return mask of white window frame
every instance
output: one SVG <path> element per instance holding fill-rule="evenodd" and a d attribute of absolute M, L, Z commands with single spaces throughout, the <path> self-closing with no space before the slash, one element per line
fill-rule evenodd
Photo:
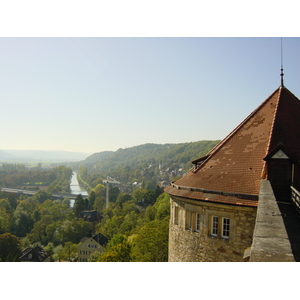
<path fill-rule="evenodd" d="M 229 239 L 230 233 L 230 218 L 227 218 L 223 217 L 222 220 L 222 233 L 221 237 L 225 239 Z"/>
<path fill-rule="evenodd" d="M 211 223 L 211 235 L 214 237 L 218 237 L 219 231 L 219 217 L 217 216 L 212 216 Z"/>

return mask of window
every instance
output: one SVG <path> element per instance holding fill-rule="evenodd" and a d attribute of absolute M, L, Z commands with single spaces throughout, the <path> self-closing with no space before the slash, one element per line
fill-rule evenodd
<path fill-rule="evenodd" d="M 186 214 L 186 229 L 188 230 L 192 230 L 192 211 L 188 211 L 187 209 Z"/>
<path fill-rule="evenodd" d="M 211 232 L 212 236 L 218 236 L 218 231 L 219 221 L 219 217 L 215 216 L 213 216 L 212 219 L 212 225 Z"/>
<path fill-rule="evenodd" d="M 222 221 L 223 221 L 222 228 L 222 238 L 227 238 L 227 239 L 229 238 L 230 224 L 230 219 L 228 218 L 223 218 Z"/>
<path fill-rule="evenodd" d="M 198 232 L 200 231 L 200 214 L 198 213 L 196 213 L 196 220 L 195 227 L 195 231 Z"/>
<path fill-rule="evenodd" d="M 211 236 L 216 237 L 220 237 L 225 239 L 229 239 L 230 229 L 230 219 L 225 217 L 212 216 L 211 223 Z"/>
<path fill-rule="evenodd" d="M 174 213 L 174 224 L 177 225 L 178 225 L 179 219 L 179 207 L 177 206 L 175 206 Z"/>

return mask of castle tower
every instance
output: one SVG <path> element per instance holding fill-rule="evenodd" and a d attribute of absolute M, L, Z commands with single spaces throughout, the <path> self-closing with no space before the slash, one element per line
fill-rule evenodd
<path fill-rule="evenodd" d="M 243 254 L 245 249 L 251 246 L 256 217 L 261 180 L 270 180 L 277 201 L 291 201 L 291 186 L 300 191 L 300 101 L 281 82 L 281 86 L 276 90 L 255 110 L 225 138 L 205 156 L 193 161 L 194 166 L 185 176 L 174 182 L 164 190 L 171 196 L 171 208 L 169 242 L 169 261 L 243 261 Z"/>

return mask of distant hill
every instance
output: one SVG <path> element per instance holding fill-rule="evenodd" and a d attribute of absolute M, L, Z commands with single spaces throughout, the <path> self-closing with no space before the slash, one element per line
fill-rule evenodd
<path fill-rule="evenodd" d="M 116 166 L 120 167 L 122 165 L 135 165 L 141 163 L 147 163 L 155 160 L 158 163 L 164 163 L 168 161 L 171 161 L 185 164 L 204 155 L 212 149 L 220 140 L 206 140 L 196 142 L 173 144 L 145 144 L 124 149 L 122 148 L 114 152 L 110 151 L 95 153 L 85 159 L 85 160 L 79 163 L 82 165 L 87 165 L 91 164 L 96 165 L 102 170 L 114 168 Z"/>
<path fill-rule="evenodd" d="M 169 180 L 170 177 L 179 176 L 181 175 L 192 167 L 192 161 L 207 154 L 219 141 L 206 140 L 203 141 L 175 144 L 146 144 L 118 150 L 114 152 L 102 152 L 93 154 L 77 164 L 77 168 L 84 166 L 88 172 L 96 174 L 97 173 L 103 178 L 107 175 L 118 179 L 123 182 L 128 182 L 152 180 Z"/>
<path fill-rule="evenodd" d="M 60 151 L 53 151 L 33 150 L 0 150 L 0 161 L 5 162 L 10 162 L 33 161 L 48 161 L 75 162 L 80 161 L 84 159 L 91 154 L 87 153 L 78 152 Z"/>
<path fill-rule="evenodd" d="M 15 160 L 16 158 L 16 156 L 6 151 L 2 150 L 0 150 L 0 161 L 4 160 L 6 161 Z"/>
<path fill-rule="evenodd" d="M 116 152 L 112 151 L 105 151 L 101 152 L 95 153 L 87 157 L 84 161 L 88 163 L 88 162 L 92 162 L 90 163 L 101 161 L 106 158 L 114 154 Z"/>

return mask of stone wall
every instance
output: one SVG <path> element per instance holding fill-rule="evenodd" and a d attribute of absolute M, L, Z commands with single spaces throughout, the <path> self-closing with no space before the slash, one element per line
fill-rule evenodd
<path fill-rule="evenodd" d="M 262 180 L 261 184 L 257 214 L 257 218 L 254 233 L 252 246 L 249 252 L 250 257 L 249 262 L 290 262 L 294 261 L 294 258 L 289 240 L 282 217 L 275 198 L 270 182 L 267 180 Z"/>
<path fill-rule="evenodd" d="M 244 261 L 243 257 L 245 249 L 251 246 L 256 216 L 256 207 L 247 207 L 222 204 L 216 204 L 203 201 L 196 201 L 175 197 L 171 197 L 171 208 L 169 238 L 169 262 L 215 262 Z M 230 219 L 230 229 L 229 237 L 222 237 L 222 222 L 223 218 Z M 212 220 L 213 216 L 217 216 L 219 221 L 219 231 L 217 235 L 213 237 L 212 230 Z M 200 227 L 199 232 L 196 231 L 197 227 L 196 223 L 197 213 L 200 217 Z M 192 228 L 188 229 L 187 222 L 188 224 L 191 212 L 192 216 Z"/>

